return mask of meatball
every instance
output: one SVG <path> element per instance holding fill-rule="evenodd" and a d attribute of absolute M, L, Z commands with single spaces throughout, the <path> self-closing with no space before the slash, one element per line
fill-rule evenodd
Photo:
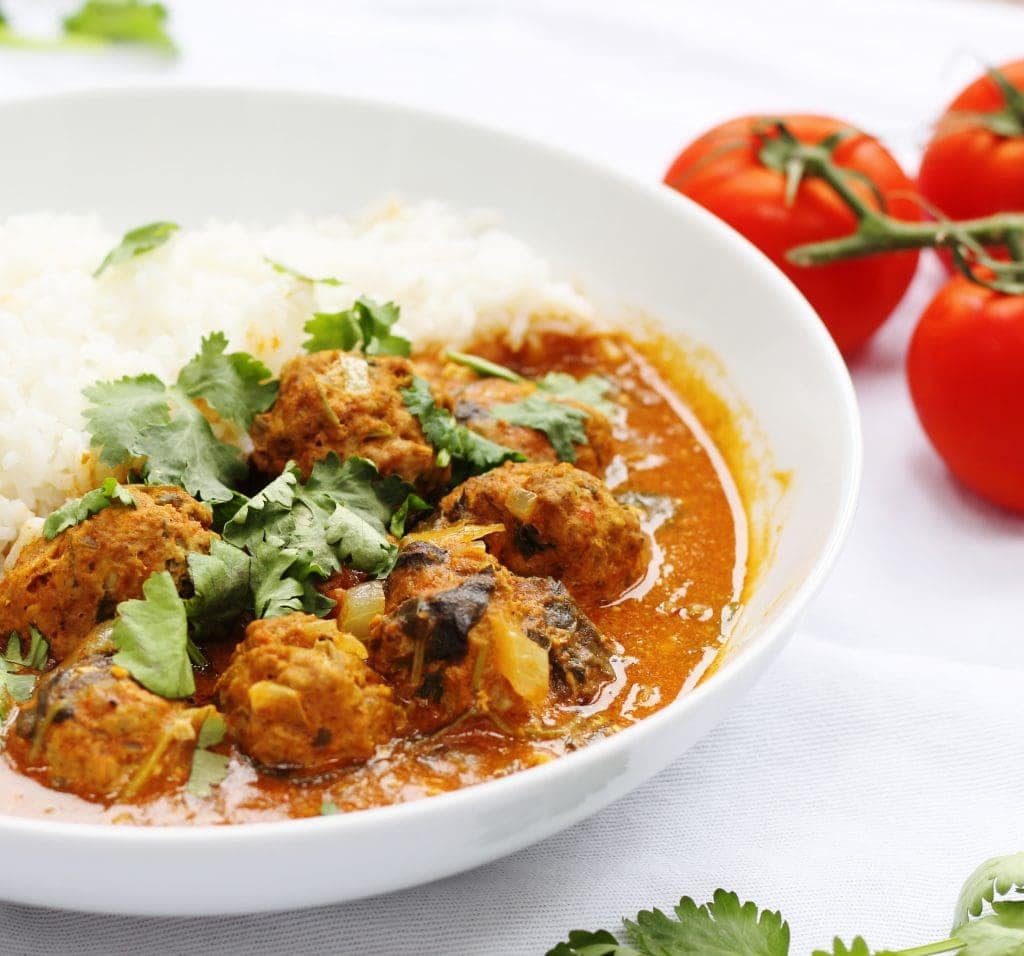
<path fill-rule="evenodd" d="M 199 729 L 206 718 L 215 712 L 211 706 L 196 708 L 160 697 L 140 686 L 108 656 L 92 654 L 57 668 L 41 678 L 34 703 L 20 713 L 15 724 L 16 734 L 27 742 L 26 766 L 50 787 L 72 792 L 86 799 L 104 801 L 137 799 L 158 794 L 182 785 L 188 778 Z"/>
<path fill-rule="evenodd" d="M 370 663 L 391 683 L 399 697 L 413 705 L 411 719 L 418 730 L 433 731 L 473 712 L 488 716 L 503 730 L 542 714 L 550 702 L 587 704 L 613 675 L 610 644 L 581 611 L 563 585 L 549 578 L 520 578 L 497 563 L 473 537 L 486 532 L 487 528 L 461 528 L 410 536 L 403 541 L 397 563 L 385 586 L 385 614 L 373 622 L 369 641 Z"/>
<path fill-rule="evenodd" d="M 188 573 L 187 556 L 189 552 L 208 552 L 215 534 L 210 529 L 212 512 L 181 489 L 168 486 L 128 486 L 136 507 L 110 506 L 49 541 L 41 537 L 25 547 L 11 570 L 0 582 L 0 634 L 15 631 L 25 636 L 33 624 L 50 643 L 52 655 L 59 661 L 68 655 L 97 622 L 113 617 L 120 601 L 142 597 L 142 585 L 153 572 L 168 570 L 179 586 Z"/>
<path fill-rule="evenodd" d="M 448 381 L 442 386 L 448 405 L 459 422 L 494 442 L 521 452 L 532 462 L 557 462 L 558 456 L 544 432 L 531 428 L 506 422 L 492 416 L 491 409 L 497 405 L 517 402 L 528 397 L 537 390 L 532 382 L 512 382 L 494 377 L 477 379 L 462 383 Z M 587 444 L 575 446 L 577 467 L 598 476 L 602 476 L 613 454 L 610 422 L 604 415 L 586 404 L 571 399 L 549 396 L 554 400 L 581 410 L 587 414 L 585 425 Z"/>
<path fill-rule="evenodd" d="M 391 692 L 365 662 L 365 648 L 357 639 L 338 630 L 336 623 L 297 613 L 251 623 L 218 682 L 216 692 L 232 736 L 242 750 L 263 766 L 316 772 L 333 767 L 367 761 L 379 745 L 387 742 L 401 729 L 402 715 Z"/>
<path fill-rule="evenodd" d="M 549 576 L 564 582 L 575 594 L 602 602 L 619 596 L 643 575 L 648 557 L 648 543 L 636 512 L 615 500 L 604 482 L 566 463 L 510 463 L 462 483 L 440 502 L 435 527 L 444 527 L 463 522 L 502 525 L 502 530 L 488 534 L 485 540 L 490 553 L 516 574 Z"/>
<path fill-rule="evenodd" d="M 448 473 L 436 466 L 436 452 L 426 439 L 416 417 L 407 409 L 399 390 L 411 385 L 415 369 L 407 359 L 386 356 L 366 358 L 342 351 L 322 351 L 295 357 L 283 366 L 277 400 L 269 411 L 256 417 L 250 430 L 254 446 L 252 461 L 263 473 L 279 474 L 290 460 L 296 461 L 304 476 L 308 477 L 313 465 L 333 451 L 343 461 L 354 454 L 372 460 L 383 474 L 396 474 L 426 493 L 444 485 Z"/>

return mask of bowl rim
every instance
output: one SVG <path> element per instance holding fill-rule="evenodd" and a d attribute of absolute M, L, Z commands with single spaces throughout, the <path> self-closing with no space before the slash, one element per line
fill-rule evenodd
<path fill-rule="evenodd" d="M 71 839 L 81 844 L 131 846 L 141 850 L 173 844 L 176 850 L 254 842 L 271 848 L 285 835 L 292 841 L 338 839 L 355 828 L 386 826 L 392 821 L 415 823 L 419 818 L 508 795 L 527 787 L 545 788 L 544 780 L 582 771 L 586 766 L 625 755 L 642 736 L 655 734 L 662 725 L 685 719 L 688 712 L 742 679 L 751 669 L 755 674 L 783 644 L 800 615 L 832 570 L 855 516 L 862 475 L 863 441 L 859 410 L 848 367 L 821 320 L 793 283 L 752 243 L 701 206 L 659 182 L 648 182 L 574 151 L 501 126 L 439 109 L 379 98 L 283 85 L 261 86 L 239 82 L 166 84 L 158 81 L 132 81 L 8 96 L 0 100 L 0 116 L 10 109 L 143 97 L 167 100 L 224 97 L 250 100 L 316 100 L 327 106 L 378 112 L 399 119 L 428 122 L 456 132 L 497 137 L 547 159 L 574 164 L 636 195 L 668 205 L 730 245 L 748 261 L 744 264 L 786 293 L 796 316 L 835 382 L 842 401 L 843 418 L 835 424 L 842 435 L 846 462 L 840 498 L 825 544 L 804 579 L 784 595 L 776 618 L 752 633 L 741 652 L 692 689 L 632 725 L 555 760 L 501 777 L 402 803 L 315 817 L 223 824 L 144 824 L 116 825 L 110 822 L 76 822 L 0 813 L 0 839 L 9 835 L 46 841 Z"/>

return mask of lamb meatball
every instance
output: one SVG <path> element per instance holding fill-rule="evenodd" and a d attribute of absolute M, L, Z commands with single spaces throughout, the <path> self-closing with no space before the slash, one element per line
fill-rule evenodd
<path fill-rule="evenodd" d="M 549 576 L 564 582 L 574 593 L 601 601 L 616 598 L 643 575 L 649 547 L 636 512 L 617 501 L 602 481 L 568 464 L 530 463 L 510 463 L 464 482 L 441 501 L 434 527 L 446 527 L 462 522 L 503 525 L 503 530 L 491 533 L 485 539 L 489 552 L 516 574 Z"/>
<path fill-rule="evenodd" d="M 492 416 L 491 411 L 497 405 L 517 402 L 528 397 L 537 390 L 533 382 L 513 382 L 491 377 L 464 382 L 448 380 L 442 387 L 448 405 L 459 422 L 494 442 L 521 452 L 532 462 L 558 462 L 558 456 L 544 432 L 528 427 L 509 423 Z M 588 443 L 575 446 L 577 468 L 601 476 L 613 454 L 610 422 L 604 415 L 586 404 L 571 399 L 550 397 L 555 400 L 578 409 L 586 414 L 585 427 Z"/>
<path fill-rule="evenodd" d="M 372 756 L 377 746 L 390 740 L 401 727 L 401 710 L 394 702 L 392 693 L 365 662 L 365 648 L 357 639 L 338 630 L 336 623 L 299 613 L 251 622 L 215 689 L 232 736 L 242 750 L 263 766 L 316 772 L 335 766 L 364 762 Z"/>
<path fill-rule="evenodd" d="M 610 643 L 594 627 L 562 585 L 548 578 L 520 578 L 499 565 L 473 537 L 487 530 L 462 528 L 410 536 L 403 541 L 397 564 L 385 585 L 385 614 L 371 624 L 370 663 L 389 681 L 400 698 L 413 705 L 411 719 L 418 730 L 437 730 L 471 711 L 487 716 L 503 728 L 541 715 L 552 698 L 565 703 L 588 703 L 613 675 Z"/>
<path fill-rule="evenodd" d="M 167 486 L 128 486 L 136 507 L 112 505 L 49 541 L 41 537 L 25 547 L 14 566 L 0 582 L 0 633 L 20 632 L 25 637 L 33 624 L 49 642 L 54 657 L 61 661 L 98 622 L 113 617 L 119 602 L 142 597 L 142 585 L 153 572 L 168 570 L 179 586 L 187 574 L 188 552 L 208 552 L 215 534 L 209 529 L 212 519 L 211 511 L 179 488 Z"/>
<path fill-rule="evenodd" d="M 367 358 L 342 351 L 322 351 L 295 357 L 283 366 L 277 400 L 269 411 L 256 417 L 250 430 L 254 446 L 252 461 L 260 470 L 270 474 L 280 473 L 289 460 L 295 460 L 306 478 L 315 463 L 334 451 L 342 461 L 355 454 L 372 460 L 383 474 L 396 474 L 426 493 L 443 485 L 448 474 L 436 466 L 436 452 L 427 441 L 416 417 L 407 409 L 399 390 L 411 385 L 415 370 L 407 358 L 384 356 Z"/>
<path fill-rule="evenodd" d="M 25 764 L 50 787 L 73 792 L 84 799 L 104 801 L 135 799 L 166 792 L 183 784 L 188 778 L 199 729 L 206 718 L 215 712 L 212 707 L 192 708 L 179 701 L 165 700 L 142 687 L 108 656 L 92 654 L 59 667 L 41 678 L 34 703 L 20 713 L 15 724 L 16 734 L 25 741 Z"/>

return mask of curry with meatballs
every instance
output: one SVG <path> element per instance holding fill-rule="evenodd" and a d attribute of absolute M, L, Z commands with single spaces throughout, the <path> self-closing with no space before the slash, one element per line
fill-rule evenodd
<path fill-rule="evenodd" d="M 95 385 L 86 417 L 106 479 L 54 512 L 0 580 L 4 732 L 0 810 L 132 823 L 240 822 L 348 811 L 442 793 L 543 763 L 627 726 L 691 688 L 719 651 L 743 590 L 747 566 L 746 522 L 736 485 L 691 406 L 696 385 L 679 374 L 680 353 L 664 341 L 536 323 L 520 342 L 481 338 L 468 352 L 416 351 L 390 328 L 389 312 L 361 299 L 370 321 L 316 332 L 277 375 L 212 335 L 173 386 L 146 375 Z"/>

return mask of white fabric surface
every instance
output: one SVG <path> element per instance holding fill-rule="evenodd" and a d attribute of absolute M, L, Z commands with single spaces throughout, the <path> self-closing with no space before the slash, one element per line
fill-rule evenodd
<path fill-rule="evenodd" d="M 795 955 L 827 942 L 833 933 L 864 933 L 879 948 L 941 939 L 962 879 L 985 856 L 1023 849 L 1024 752 L 1019 733 L 1024 640 L 1024 521 L 1001 514 L 956 488 L 930 451 L 913 417 L 901 369 L 906 340 L 940 273 L 929 260 L 904 306 L 853 370 L 865 422 L 866 468 L 861 508 L 847 550 L 791 646 L 721 729 L 650 784 L 593 819 L 524 852 L 468 874 L 390 897 L 299 913 L 205 920 L 119 919 L 0 906 L 0 952 L 15 954 L 203 953 L 540 954 L 573 927 L 612 927 L 644 905 L 670 906 L 683 892 L 703 899 L 718 885 L 782 910 L 793 926 Z M 0 96 L 101 84 L 210 81 L 326 89 L 411 102 L 479 118 L 559 143 L 649 180 L 658 178 L 680 145 L 707 126 L 738 112 L 791 109 L 829 111 L 881 133 L 912 166 L 929 121 L 978 64 L 1023 56 L 1024 9 L 1014 4 L 934 0 L 861 0 L 855 3 L 614 0 L 369 0 L 344 4 L 324 0 L 167 0 L 184 54 L 174 65 L 132 53 L 74 58 L 0 52 Z M 40 23 L 68 3 L 8 0 L 5 10 Z"/>

